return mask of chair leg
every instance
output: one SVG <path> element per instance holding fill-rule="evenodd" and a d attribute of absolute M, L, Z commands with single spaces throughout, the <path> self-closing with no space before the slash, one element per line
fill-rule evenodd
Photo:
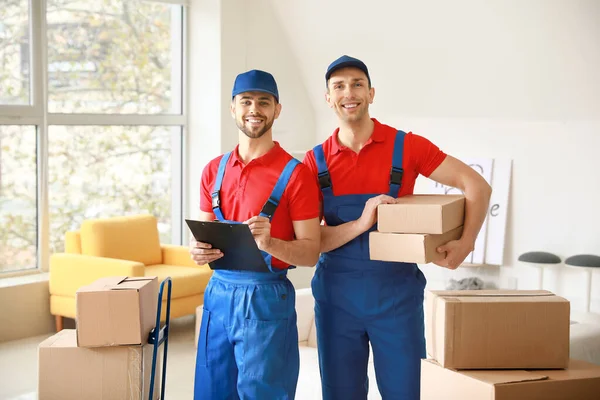
<path fill-rule="evenodd" d="M 63 317 L 59 315 L 56 315 L 55 318 L 56 328 L 56 332 L 61 332 L 59 331 L 63 330 Z"/>

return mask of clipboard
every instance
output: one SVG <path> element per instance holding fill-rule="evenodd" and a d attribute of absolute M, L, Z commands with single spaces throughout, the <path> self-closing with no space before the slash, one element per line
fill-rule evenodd
<path fill-rule="evenodd" d="M 212 270 L 235 270 L 261 272 L 270 272 L 249 228 L 247 224 L 239 224 L 213 221 L 215 222 L 200 221 L 185 219 L 186 222 L 196 241 L 211 244 L 214 249 L 218 249 L 222 251 L 223 257 L 208 264 Z"/>

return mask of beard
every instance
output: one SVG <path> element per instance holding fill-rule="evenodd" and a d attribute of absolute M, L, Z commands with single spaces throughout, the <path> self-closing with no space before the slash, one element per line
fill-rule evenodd
<path fill-rule="evenodd" d="M 265 117 L 256 115 L 255 117 L 265 120 L 263 127 L 256 127 L 246 126 L 245 121 L 246 117 L 244 117 L 240 120 L 236 118 L 236 124 L 239 130 L 243 132 L 247 137 L 253 139 L 257 139 L 263 136 L 267 132 L 271 129 L 274 122 L 274 119 L 269 120 Z"/>

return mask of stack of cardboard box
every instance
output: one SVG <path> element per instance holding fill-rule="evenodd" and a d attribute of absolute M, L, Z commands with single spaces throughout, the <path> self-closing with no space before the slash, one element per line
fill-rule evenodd
<path fill-rule="evenodd" d="M 370 259 L 375 260 L 420 263 L 424 264 L 441 260 L 445 255 L 436 251 L 439 246 L 461 237 L 464 219 L 465 199 L 463 195 L 412 195 L 399 198 L 395 204 L 386 204 L 378 206 L 378 222 L 377 231 L 369 233 Z"/>
<path fill-rule="evenodd" d="M 547 291 L 519 291 L 491 290 L 487 291 L 429 291 L 426 297 L 426 334 L 428 359 L 422 360 L 421 400 L 467 399 L 506 400 L 575 400 L 600 399 L 600 366 L 569 359 L 570 304 L 567 300 Z"/>
<path fill-rule="evenodd" d="M 100 279 L 88 286 L 82 287 L 76 292 L 76 329 L 64 329 L 41 343 L 38 350 L 39 365 L 38 396 L 40 400 L 100 399 L 105 400 L 123 399 L 147 400 L 149 395 L 153 348 L 148 342 L 150 331 L 155 327 L 158 293 L 158 281 L 156 277 L 110 277 Z M 158 399 L 160 395 L 161 364 L 159 359 L 157 363 L 153 398 Z"/>
<path fill-rule="evenodd" d="M 486 291 L 429 291 L 426 295 L 426 340 L 429 359 L 422 359 L 421 400 L 559 400 L 600 400 L 600 366 L 569 359 L 570 302 L 547 291 L 520 291 L 490 290 Z M 400 198 L 396 204 L 378 206 L 378 231 L 370 233 L 370 257 L 375 260 L 426 263 L 437 261 L 446 256 L 437 252 L 438 246 L 461 237 L 464 218 L 465 198 L 461 195 L 414 195 Z"/>

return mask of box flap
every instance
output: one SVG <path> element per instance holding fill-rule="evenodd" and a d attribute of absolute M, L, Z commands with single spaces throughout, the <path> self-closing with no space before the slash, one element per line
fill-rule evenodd
<path fill-rule="evenodd" d="M 463 370 L 459 372 L 467 376 L 492 385 L 506 384 L 535 381 L 547 380 L 548 376 L 539 373 L 526 371 L 527 370 Z"/>
<path fill-rule="evenodd" d="M 549 291 L 543 290 L 456 290 L 452 291 L 430 291 L 430 293 L 440 297 L 532 297 L 551 296 L 555 296 L 555 294 Z"/>
<path fill-rule="evenodd" d="M 59 340 L 66 330 L 67 329 L 64 329 L 59 332 L 44 340 L 37 346 L 40 348 L 46 348 L 53 347 L 54 343 L 55 343 Z"/>
<path fill-rule="evenodd" d="M 100 278 L 88 285 L 80 287 L 76 292 L 92 292 L 108 290 L 112 287 L 117 285 L 128 278 L 127 276 L 113 276 L 107 277 Z"/>
<path fill-rule="evenodd" d="M 574 379 L 581 379 L 600 378 L 600 365 L 593 364 L 585 361 L 580 360 L 570 359 L 569 364 L 567 369 L 563 369 L 539 371 L 534 372 L 546 374 L 550 380 L 554 380 L 558 381 Z"/>
<path fill-rule="evenodd" d="M 39 344 L 39 348 L 45 348 L 68 347 L 77 347 L 76 329 L 64 329 L 59 332 L 48 338 Z"/>
<path fill-rule="evenodd" d="M 449 370 L 482 382 L 493 385 L 525 382 L 547 380 L 548 376 L 543 374 L 538 371 L 514 370 L 459 370 L 448 368 Z M 433 360 L 428 359 L 423 361 L 425 361 L 442 368 L 440 364 Z"/>
<path fill-rule="evenodd" d="M 439 206 L 449 204 L 455 201 L 466 198 L 464 195 L 450 194 L 451 195 L 428 194 L 419 194 L 417 195 L 411 195 L 403 196 L 397 199 L 395 204 L 422 205 L 426 205 Z"/>
<path fill-rule="evenodd" d="M 151 277 L 128 277 L 119 282 L 118 282 L 111 286 L 106 288 L 112 290 L 138 290 L 147 284 L 155 279 Z"/>
<path fill-rule="evenodd" d="M 140 277 L 127 277 L 126 280 L 129 281 L 151 281 L 158 278 L 156 277 L 158 276 L 144 276 Z"/>
<path fill-rule="evenodd" d="M 432 291 L 426 295 L 431 295 L 435 302 L 440 301 L 447 303 L 515 303 L 545 303 L 549 302 L 554 303 L 568 303 L 570 301 L 549 291 L 539 290 L 459 290 L 457 291 Z"/>

